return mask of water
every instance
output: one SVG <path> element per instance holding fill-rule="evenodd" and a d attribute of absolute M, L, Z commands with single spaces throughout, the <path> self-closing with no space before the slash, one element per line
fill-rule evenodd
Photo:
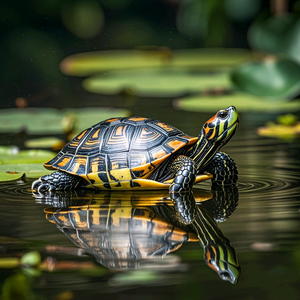
<path fill-rule="evenodd" d="M 172 208 L 171 202 L 164 199 L 168 193 L 89 193 L 85 195 L 79 194 L 63 195 L 58 199 L 35 199 L 29 191 L 30 182 L 4 184 L 0 185 L 1 257 L 19 256 L 31 250 L 39 250 L 42 255 L 44 270 L 30 283 L 31 291 L 37 299 L 118 299 L 278 299 L 288 298 L 291 300 L 300 298 L 300 219 L 300 185 L 299 142 L 285 142 L 276 139 L 257 137 L 256 128 L 275 116 L 264 114 L 241 114 L 241 125 L 236 135 L 223 150 L 234 158 L 239 168 L 238 196 L 228 219 L 222 222 L 216 223 L 222 235 L 229 240 L 236 253 L 241 270 L 238 283 L 234 285 L 221 279 L 205 262 L 203 255 L 203 244 L 197 242 L 195 237 L 164 218 L 166 202 Z M 200 127 L 210 115 L 177 111 L 171 112 L 169 104 L 160 106 L 159 112 L 148 105 L 141 105 L 134 111 L 134 115 L 142 115 L 159 119 L 172 124 L 192 135 L 197 135 Z M 138 245 L 130 247 L 133 252 L 137 249 L 145 254 L 160 248 L 160 254 L 173 250 L 163 258 L 142 261 L 140 271 L 125 270 L 130 264 L 125 260 L 121 261 L 124 270 L 108 269 L 102 265 L 111 266 L 117 262 L 102 259 L 108 255 L 109 243 L 113 244 L 118 255 L 122 255 L 121 248 L 134 242 Z M 110 233 L 100 237 L 95 218 L 89 218 L 89 214 L 102 216 L 108 222 L 124 222 L 128 216 L 135 216 L 136 226 L 140 230 L 138 235 L 134 235 L 132 228 L 123 227 L 123 234 Z M 205 214 L 207 221 L 213 214 L 213 199 L 198 205 L 199 211 Z M 199 187 L 207 192 L 198 190 L 194 193 L 196 199 L 218 197 L 210 193 L 209 183 L 204 183 Z M 17 274 L 15 269 L 0 269 L 1 282 L 10 280 Z M 154 240 L 140 232 L 149 225 L 153 226 L 152 236 Z M 100 253 L 98 242 L 101 239 L 106 241 L 106 253 Z M 72 230 L 59 230 L 72 220 Z M 82 232 L 74 230 L 74 225 L 81 227 Z M 79 245 L 86 250 L 80 250 L 75 244 Z M 165 235 L 169 230 L 173 235 Z M 134 266 L 133 259 L 130 266 Z"/>

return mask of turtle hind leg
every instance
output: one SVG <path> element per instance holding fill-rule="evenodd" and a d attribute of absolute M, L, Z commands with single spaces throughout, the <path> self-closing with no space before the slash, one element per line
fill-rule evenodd
<path fill-rule="evenodd" d="M 181 155 L 174 160 L 170 166 L 170 170 L 175 174 L 175 177 L 169 189 L 170 194 L 171 193 L 175 193 L 186 192 L 191 190 L 195 181 L 197 172 L 196 170 L 194 161 L 192 160 L 188 157 Z"/>
<path fill-rule="evenodd" d="M 72 190 L 76 188 L 81 182 L 83 180 L 81 177 L 74 175 L 61 171 L 56 171 L 54 173 L 40 177 L 40 178 L 32 183 L 32 190 L 41 193 L 43 193 L 51 191 Z"/>
<path fill-rule="evenodd" d="M 205 168 L 201 170 L 201 172 L 205 171 L 210 173 L 213 175 L 212 184 L 213 185 L 229 185 L 236 184 L 236 183 L 238 179 L 238 170 L 236 164 L 232 158 L 227 154 L 223 152 L 218 152 L 216 154 Z"/>

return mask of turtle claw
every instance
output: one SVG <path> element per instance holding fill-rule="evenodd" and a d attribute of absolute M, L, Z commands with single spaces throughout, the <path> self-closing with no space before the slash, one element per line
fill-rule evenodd
<path fill-rule="evenodd" d="M 47 183 L 43 183 L 43 181 L 38 188 L 37 191 L 40 193 L 44 193 L 49 191 L 51 186 Z"/>
<path fill-rule="evenodd" d="M 44 182 L 40 177 L 39 179 L 33 182 L 31 188 L 33 192 L 39 195 L 45 195 L 47 193 L 51 192 L 55 190 L 55 186 L 46 182 Z"/>
<path fill-rule="evenodd" d="M 41 179 L 39 178 L 40 179 L 36 180 L 32 183 L 31 190 L 33 191 L 37 191 L 39 187 L 42 183 Z"/>

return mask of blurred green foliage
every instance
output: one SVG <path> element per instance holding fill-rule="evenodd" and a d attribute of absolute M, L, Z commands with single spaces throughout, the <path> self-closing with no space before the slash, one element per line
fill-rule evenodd
<path fill-rule="evenodd" d="M 205 89 L 205 81 L 212 80 L 207 89 L 226 88 L 234 88 L 251 94 L 283 100 L 289 100 L 300 95 L 299 75 L 300 49 L 300 1 L 290 3 L 287 11 L 281 11 L 279 6 L 262 0 L 178 0 L 146 1 L 130 0 L 57 0 L 49 1 L 37 0 L 33 2 L 27 0 L 5 3 L 0 14 L 5 25 L 0 31 L 2 42 L 0 61 L 3 66 L 0 73 L 3 79 L 0 86 L 1 107 L 14 106 L 17 97 L 25 98 L 24 106 L 83 107 L 82 97 L 90 94 L 83 91 L 76 80 L 61 74 L 83 76 L 124 68 L 149 67 L 189 67 L 173 74 L 166 79 L 166 69 L 155 72 L 144 70 L 142 74 L 127 71 L 122 74 L 117 72 L 104 74 L 86 80 L 83 85 L 87 91 L 111 95 L 120 95 L 178 97 L 180 93 L 198 93 Z M 248 48 L 248 43 L 252 50 L 276 55 L 275 63 L 268 63 L 264 61 L 252 62 L 256 55 L 246 64 L 237 67 L 232 74 L 234 86 L 229 83 L 227 74 L 226 84 L 220 83 L 219 77 L 206 74 L 197 78 L 193 73 L 206 65 L 206 70 L 220 71 L 226 61 L 219 50 L 207 50 L 214 54 L 212 64 L 209 55 L 201 57 L 193 56 L 191 51 L 185 62 L 176 59 L 179 55 L 174 55 L 176 49 L 216 47 L 225 48 L 241 47 Z M 115 52 L 115 56 L 91 57 L 98 51 L 133 48 L 146 49 L 150 56 L 142 55 L 141 60 L 131 59 L 119 52 Z M 80 60 L 76 53 L 83 52 L 94 53 L 88 58 Z M 228 57 L 227 66 L 237 52 L 233 52 Z M 104 101 L 98 106 L 110 106 L 109 101 Z M 189 85 L 198 80 L 197 89 Z M 17 126 L 16 117 L 12 125 Z M 181 76 L 186 72 L 188 76 Z"/>
<path fill-rule="evenodd" d="M 231 77 L 234 84 L 241 90 L 260 96 L 271 97 L 274 99 L 283 100 L 295 97 L 295 96 L 299 95 L 300 89 L 300 66 L 295 62 L 287 59 L 277 60 L 274 56 L 269 56 L 260 61 L 247 63 L 240 66 L 232 72 Z"/>
<path fill-rule="evenodd" d="M 0 74 L 2 79 L 0 86 L 1 107 L 12 107 L 17 97 L 26 97 L 29 106 L 44 105 L 59 107 L 64 107 L 75 101 L 70 93 L 74 93 L 74 86 L 71 80 L 60 73 L 58 63 L 67 55 L 86 51 L 140 47 L 144 45 L 153 45 L 174 48 L 186 48 L 203 46 L 234 47 L 247 47 L 246 34 L 248 25 L 264 8 L 269 7 L 260 0 L 245 0 L 241 1 L 231 0 L 184 0 L 180 1 L 168 0 L 157 1 L 147 0 L 143 1 L 133 0 L 94 0 L 82 1 L 54 0 L 50 1 L 34 0 L 4 2 L 0 14 L 3 26 L 0 30 L 1 41 L 0 56 L 1 69 Z"/>

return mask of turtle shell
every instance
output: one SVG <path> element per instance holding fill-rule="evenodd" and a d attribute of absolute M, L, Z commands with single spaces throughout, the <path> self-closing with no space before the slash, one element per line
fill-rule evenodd
<path fill-rule="evenodd" d="M 110 197 L 106 197 L 106 201 L 101 201 L 91 204 L 57 209 L 52 207 L 45 208 L 46 218 L 49 222 L 53 223 L 77 246 L 84 249 L 88 253 L 94 256 L 98 262 L 106 267 L 119 269 L 130 268 L 139 268 L 140 262 L 155 258 L 161 258 L 170 252 L 177 250 L 181 246 L 183 242 L 194 242 L 199 240 L 194 234 L 181 229 L 166 221 L 150 209 L 152 207 L 136 207 L 126 202 L 120 201 L 107 201 Z"/>
<path fill-rule="evenodd" d="M 43 165 L 49 169 L 55 169 L 67 172 L 71 174 L 80 176 L 90 183 L 88 187 L 93 187 L 109 189 L 127 189 L 135 187 L 143 189 L 169 188 L 170 182 L 159 182 L 147 179 L 165 160 L 180 149 L 188 145 L 192 145 L 197 142 L 197 137 L 192 137 L 188 136 L 178 129 L 168 124 L 156 120 L 139 117 L 130 117 L 128 118 L 114 118 L 103 121 L 83 131 L 69 143 L 51 160 Z M 196 182 L 200 182 L 198 177 Z M 200 180 L 210 179 L 206 178 Z"/>

